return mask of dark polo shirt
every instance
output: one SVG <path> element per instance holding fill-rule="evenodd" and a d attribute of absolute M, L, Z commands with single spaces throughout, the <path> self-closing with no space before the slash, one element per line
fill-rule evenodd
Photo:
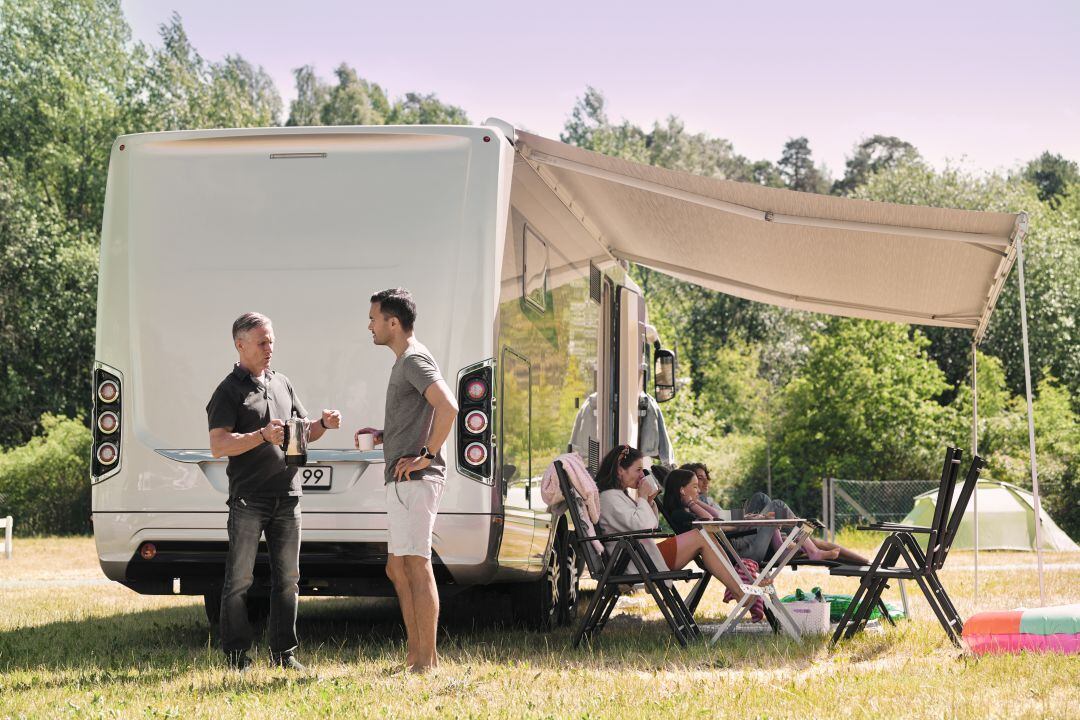
<path fill-rule="evenodd" d="M 308 416 L 286 375 L 269 370 L 269 380 L 262 386 L 251 378 L 250 374 L 237 364 L 232 371 L 216 388 L 206 408 L 210 430 L 220 428 L 237 433 L 257 432 L 273 419 L 286 420 L 293 416 L 293 411 L 300 417 Z M 251 450 L 228 459 L 229 497 L 275 497 L 291 495 L 303 495 L 296 468 L 287 466 L 284 454 L 279 446 L 264 442 Z"/>

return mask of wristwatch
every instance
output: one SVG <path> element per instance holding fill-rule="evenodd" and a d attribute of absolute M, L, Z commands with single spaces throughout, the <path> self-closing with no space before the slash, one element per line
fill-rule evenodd
<path fill-rule="evenodd" d="M 430 452 L 429 448 L 425 444 L 422 448 L 418 456 L 430 460 L 434 460 L 436 457 L 436 455 Z"/>

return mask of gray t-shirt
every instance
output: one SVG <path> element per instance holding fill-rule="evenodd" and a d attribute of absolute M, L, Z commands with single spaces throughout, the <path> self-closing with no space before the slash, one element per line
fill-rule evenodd
<path fill-rule="evenodd" d="M 436 363 L 427 348 L 415 341 L 395 363 L 391 372 L 387 389 L 383 438 L 383 448 L 386 461 L 384 473 L 385 484 L 394 482 L 394 467 L 398 459 L 405 457 L 416 457 L 428 442 L 435 410 L 426 400 L 424 393 L 432 383 L 443 379 Z M 437 455 L 428 468 L 420 473 L 414 473 L 410 476 L 413 480 L 425 479 L 441 483 L 445 482 L 446 466 L 440 448 L 428 448 Z"/>

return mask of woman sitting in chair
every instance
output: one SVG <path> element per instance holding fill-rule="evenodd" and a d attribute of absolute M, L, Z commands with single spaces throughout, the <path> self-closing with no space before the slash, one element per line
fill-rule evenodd
<path fill-rule="evenodd" d="M 693 521 L 718 518 L 720 513 L 700 500 L 700 475 L 708 472 L 702 464 L 688 464 L 668 475 L 665 485 L 664 498 L 665 513 L 675 533 L 691 530 Z M 783 543 L 779 530 L 771 528 L 761 528 L 751 535 L 733 538 L 732 544 L 741 557 L 754 560 L 760 565 Z M 870 564 L 867 559 L 850 550 L 824 540 L 809 538 L 803 542 L 802 550 L 807 558 L 816 561 L 831 561 L 839 558 L 857 564 Z M 778 518 L 783 519 L 797 517 L 782 500 L 773 500 L 763 493 L 754 494 L 745 506 L 743 519 L 766 518 Z"/>
<path fill-rule="evenodd" d="M 613 533 L 657 529 L 659 515 L 655 500 L 660 490 L 653 482 L 645 481 L 646 471 L 642 466 L 642 452 L 625 445 L 615 448 L 605 456 L 598 471 L 597 486 L 600 491 L 601 523 L 605 532 Z M 697 557 L 705 569 L 725 586 L 737 600 L 742 599 L 743 593 L 739 581 L 728 572 L 700 532 L 692 530 L 669 537 L 658 543 L 648 539 L 641 541 L 647 553 L 660 570 L 680 570 Z M 754 620 L 760 620 L 760 609 L 751 613 Z M 637 499 L 631 498 L 629 489 L 637 490 Z"/>

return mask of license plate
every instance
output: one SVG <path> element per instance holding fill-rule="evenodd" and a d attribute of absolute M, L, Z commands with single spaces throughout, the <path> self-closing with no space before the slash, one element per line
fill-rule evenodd
<path fill-rule="evenodd" d="M 330 490 L 332 485 L 332 468 L 328 466 L 301 467 L 298 472 L 301 478 L 302 487 L 304 491 L 323 491 Z"/>

